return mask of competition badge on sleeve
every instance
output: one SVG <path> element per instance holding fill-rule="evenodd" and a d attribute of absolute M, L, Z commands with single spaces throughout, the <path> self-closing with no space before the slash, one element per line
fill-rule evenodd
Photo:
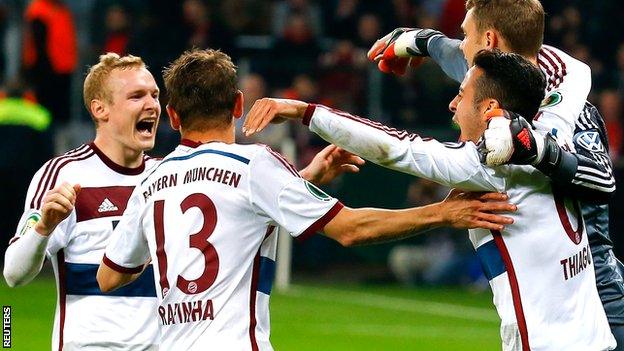
<path fill-rule="evenodd" d="M 35 226 L 37 222 L 41 219 L 41 215 L 39 211 L 35 210 L 32 210 L 24 214 L 23 219 L 20 224 L 18 231 L 18 236 L 22 236 L 29 230 Z"/>
<path fill-rule="evenodd" d="M 331 200 L 331 196 L 330 196 L 314 185 L 306 181 L 305 180 L 305 185 L 309 193 L 311 194 L 318 199 L 322 201 L 329 201 Z"/>

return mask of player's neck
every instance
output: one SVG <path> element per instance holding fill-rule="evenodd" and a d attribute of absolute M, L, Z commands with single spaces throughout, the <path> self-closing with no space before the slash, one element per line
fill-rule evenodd
<path fill-rule="evenodd" d="M 538 62 L 537 60 L 537 56 L 534 56 L 530 57 L 524 56 L 524 58 L 531 62 L 534 65 L 539 68 Z"/>
<path fill-rule="evenodd" d="M 212 129 L 204 131 L 190 130 L 185 131 L 181 129 L 181 138 L 200 143 L 215 142 L 222 142 L 227 144 L 231 144 L 235 142 L 235 136 L 233 126 L 226 128 Z"/>
<path fill-rule="evenodd" d="M 106 155 L 111 161 L 120 166 L 128 168 L 135 168 L 140 166 L 143 162 L 143 151 L 139 150 L 134 150 L 124 146 L 109 139 L 100 136 L 96 136 L 94 143 L 100 151 Z"/>

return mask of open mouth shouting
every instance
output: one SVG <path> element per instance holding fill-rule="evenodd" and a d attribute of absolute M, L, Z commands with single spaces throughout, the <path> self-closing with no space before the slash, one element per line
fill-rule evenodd
<path fill-rule="evenodd" d="M 158 120 L 155 118 L 150 117 L 142 120 L 136 123 L 135 127 L 138 132 L 141 136 L 148 137 L 152 137 L 155 133 L 156 121 Z"/>

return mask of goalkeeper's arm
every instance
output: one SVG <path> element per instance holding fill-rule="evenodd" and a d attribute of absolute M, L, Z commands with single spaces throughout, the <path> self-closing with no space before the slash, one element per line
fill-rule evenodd
<path fill-rule="evenodd" d="M 368 52 L 369 59 L 375 61 L 379 61 L 379 67 L 382 71 L 402 74 L 410 61 L 405 58 L 412 58 L 431 57 L 443 70 L 447 75 L 458 82 L 462 81 L 468 69 L 468 66 L 460 46 L 461 41 L 449 38 L 437 30 L 416 28 L 398 28 L 377 41 Z M 397 69 L 397 65 L 404 66 Z"/>

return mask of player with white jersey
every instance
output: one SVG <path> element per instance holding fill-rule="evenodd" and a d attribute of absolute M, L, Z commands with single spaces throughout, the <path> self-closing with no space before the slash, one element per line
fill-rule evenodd
<path fill-rule="evenodd" d="M 57 282 L 58 296 L 54 325 L 52 345 L 54 350 L 93 348 L 112 350 L 156 349 L 158 332 L 154 322 L 155 294 L 154 282 L 145 276 L 112 295 L 104 295 L 98 288 L 95 277 L 99 263 L 114 227 L 121 217 L 136 183 L 144 176 L 144 172 L 154 164 L 154 160 L 142 156 L 140 166 L 132 168 L 118 165 L 104 154 L 95 143 L 89 143 L 47 162 L 34 176 L 27 194 L 25 210 L 19 225 L 20 232 L 12 240 L 5 262 L 6 281 L 11 281 L 9 270 L 24 269 L 13 266 L 22 264 L 19 244 L 26 245 L 34 242 L 42 254 L 36 272 L 40 269 L 44 254 L 51 261 Z M 82 185 L 69 217 L 58 224 L 51 235 L 44 237 L 35 232 L 34 225 L 40 218 L 46 192 L 64 183 Z M 145 270 L 152 271 L 151 264 Z"/>
<path fill-rule="evenodd" d="M 33 177 L 27 195 L 23 215 L 16 234 L 5 254 L 4 277 L 10 286 L 22 285 L 31 281 L 40 271 L 45 257 L 52 262 L 56 278 L 58 294 L 52 341 L 52 350 L 156 350 L 159 336 L 155 319 L 156 297 L 154 282 L 150 279 L 142 278 L 111 295 L 105 295 L 99 290 L 95 279 L 98 266 L 109 238 L 127 205 L 128 200 L 135 186 L 156 162 L 142 153 L 153 147 L 160 112 L 159 91 L 155 81 L 140 58 L 131 56 L 120 57 L 114 53 L 100 56 L 100 62 L 90 69 L 84 84 L 84 102 L 96 125 L 96 140 L 46 162 Z M 152 271 L 151 264 L 145 270 Z"/>
<path fill-rule="evenodd" d="M 541 69 L 547 80 L 546 97 L 537 116 L 525 116 L 541 135 L 549 133 L 553 136 L 539 155 L 540 164 L 534 163 L 535 167 L 550 177 L 554 187 L 572 194 L 581 201 L 581 211 L 586 224 L 596 270 L 597 286 L 613 332 L 618 342 L 618 350 L 624 350 L 624 266 L 613 254 L 613 244 L 609 235 L 609 219 L 608 202 L 616 187 L 608 145 L 604 120 L 596 108 L 586 101 L 591 85 L 591 72 L 588 66 L 556 48 L 543 44 L 544 28 L 544 10 L 538 0 L 515 1 L 511 0 L 466 0 L 467 13 L 461 27 L 464 33 L 464 40 L 449 39 L 440 32 L 431 29 L 399 28 L 378 41 L 368 53 L 371 60 L 380 60 L 379 66 L 384 72 L 404 73 L 408 63 L 415 67 L 427 56 L 437 62 L 448 76 L 460 83 L 472 62 L 472 58 L 478 50 L 497 48 L 505 52 L 514 52 L 521 55 Z M 518 133 L 511 133 L 510 122 L 495 117 L 484 135 L 483 150 L 485 155 L 483 161 L 491 166 L 509 162 L 519 164 L 510 146 L 519 142 Z M 553 141 L 560 138 L 572 141 L 559 146 Z"/>
<path fill-rule="evenodd" d="M 240 145 L 235 143 L 233 118 L 242 116 L 243 96 L 236 88 L 236 70 L 228 55 L 212 50 L 185 52 L 166 69 L 164 77 L 170 99 L 167 109 L 172 126 L 181 132 L 182 142 L 136 188 L 121 221 L 114 232 L 97 275 L 101 290 L 109 291 L 132 281 L 151 258 L 159 298 L 158 321 L 161 327 L 161 349 L 168 350 L 271 350 L 268 306 L 276 248 L 275 226 L 282 226 L 295 237 L 302 239 L 320 230 L 344 245 L 393 239 L 442 224 L 464 227 L 496 228 L 509 221 L 505 218 L 483 212 L 489 210 L 511 210 L 513 205 L 479 202 L 476 210 L 470 209 L 466 201 L 453 196 L 441 203 L 419 208 L 397 211 L 370 209 L 349 209 L 302 178 L 284 158 L 264 145 Z M 502 199 L 500 193 L 491 198 Z M 476 217 L 482 221 L 471 222 Z"/>
<path fill-rule="evenodd" d="M 52 344 L 53 349 L 143 350 L 156 349 L 158 343 L 157 300 L 151 264 L 144 269 L 148 272 L 132 284 L 111 294 L 103 294 L 97 285 L 96 274 L 109 238 L 127 206 L 128 200 L 135 186 L 158 161 L 144 155 L 143 151 L 153 147 L 160 107 L 156 83 L 140 58 L 131 56 L 122 57 L 108 53 L 100 58 L 100 63 L 91 68 L 85 82 L 85 103 L 97 125 L 95 141 L 80 147 L 45 163 L 32 179 L 21 220 L 5 256 L 4 276 L 10 286 L 26 284 L 38 274 L 46 256 L 52 263 L 57 281 L 58 297 Z M 330 181 L 344 171 L 356 171 L 362 160 L 330 145 L 317 155 L 309 166 L 301 171 L 302 177 L 322 183 Z"/>
<path fill-rule="evenodd" d="M 441 184 L 472 191 L 505 191 L 520 210 L 513 215 L 515 222 L 502 231 L 470 230 L 470 236 L 494 295 L 494 302 L 501 320 L 501 335 L 504 350 L 611 350 L 615 345 L 596 287 L 593 262 L 578 205 L 559 193 L 554 193 L 549 178 L 531 166 L 505 165 L 491 168 L 481 164 L 479 151 L 476 145 L 486 127 L 488 118 L 504 115 L 500 108 L 509 109 L 525 115 L 535 115 L 542 99 L 545 80 L 538 69 L 519 55 L 484 50 L 476 54 L 474 64 L 462 83 L 459 93 L 449 106 L 461 130 L 461 143 L 444 143 L 387 127 L 376 122 L 324 107 L 300 102 L 265 99 L 258 101 L 248 116 L 244 126 L 249 133 L 260 131 L 275 117 L 301 118 L 318 135 L 380 165 L 435 181 Z"/>

